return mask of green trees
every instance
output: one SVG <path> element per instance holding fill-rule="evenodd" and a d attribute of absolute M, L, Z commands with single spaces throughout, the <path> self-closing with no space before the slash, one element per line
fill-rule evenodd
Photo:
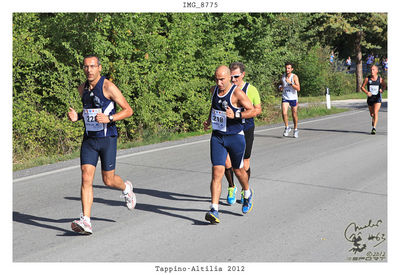
<path fill-rule="evenodd" d="M 307 36 L 310 24 L 315 22 L 316 14 L 231 13 L 27 13 L 14 13 L 13 18 L 13 154 L 14 162 L 40 155 L 62 154 L 73 151 L 79 147 L 83 132 L 82 122 L 72 123 L 66 117 L 69 105 L 78 111 L 82 108 L 76 87 L 85 80 L 81 66 L 84 55 L 95 54 L 100 57 L 105 75 L 118 86 L 134 110 L 134 116 L 117 124 L 121 142 L 142 139 L 147 135 L 162 132 L 186 132 L 200 130 L 209 110 L 209 89 L 214 83 L 214 70 L 219 65 L 239 61 L 247 66 L 247 80 L 257 87 L 264 103 L 277 94 L 276 86 L 283 71 L 285 61 L 290 60 L 294 62 L 302 84 L 301 96 L 322 94 L 327 81 L 331 81 L 325 48 Z"/>
<path fill-rule="evenodd" d="M 314 16 L 313 23 L 316 27 L 316 33 L 325 44 L 335 46 L 335 40 L 348 40 L 352 51 L 356 57 L 356 90 L 357 92 L 361 91 L 361 86 L 363 81 L 362 66 L 362 62 L 363 50 L 376 50 L 383 49 L 386 53 L 387 45 L 387 13 L 337 13 L 333 14 L 329 13 L 324 14 L 318 14 Z"/>

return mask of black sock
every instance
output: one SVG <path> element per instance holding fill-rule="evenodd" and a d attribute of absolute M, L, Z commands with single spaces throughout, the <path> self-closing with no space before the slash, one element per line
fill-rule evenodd
<path fill-rule="evenodd" d="M 234 185 L 233 168 L 231 167 L 229 168 L 225 168 L 225 176 L 228 182 L 229 186 L 229 187 L 233 187 L 236 185 Z"/>
<path fill-rule="evenodd" d="M 250 176 L 251 172 L 250 166 L 249 168 L 246 172 L 248 176 L 248 180 L 250 180 Z"/>

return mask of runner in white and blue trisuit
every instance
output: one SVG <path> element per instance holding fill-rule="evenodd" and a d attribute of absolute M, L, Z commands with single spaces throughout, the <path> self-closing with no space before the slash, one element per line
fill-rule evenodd
<path fill-rule="evenodd" d="M 88 56 L 84 58 L 83 68 L 87 79 L 88 80 L 77 88 L 82 99 L 83 111 L 78 114 L 73 108 L 69 108 L 68 117 L 73 122 L 84 119 L 85 130 L 81 148 L 80 160 L 81 164 L 82 180 L 81 189 L 82 211 L 80 219 L 72 222 L 71 227 L 73 231 L 82 234 L 92 234 L 92 228 L 90 219 L 93 200 L 93 181 L 96 167 L 99 156 L 101 161 L 102 177 L 104 184 L 110 187 L 122 190 L 128 209 L 133 209 L 136 203 L 136 199 L 133 189 L 132 183 L 128 181 L 124 182 L 115 172 L 117 144 L 117 138 L 118 134 L 115 122 L 129 117 L 134 113 L 119 89 L 110 81 L 100 75 L 102 67 L 98 57 L 96 56 Z M 116 114 L 116 103 L 123 109 Z"/>
<path fill-rule="evenodd" d="M 281 84 L 279 88 L 282 93 L 282 117 L 285 125 L 285 129 L 283 135 L 284 137 L 288 136 L 291 129 L 289 126 L 288 115 L 288 111 L 289 105 L 291 108 L 294 127 L 294 132 L 293 137 L 298 139 L 299 132 L 297 127 L 298 123 L 298 112 L 297 114 L 298 106 L 298 94 L 297 94 L 300 90 L 300 83 L 297 75 L 292 73 L 293 69 L 293 64 L 288 62 L 285 65 L 285 73 L 281 79 Z"/>
<path fill-rule="evenodd" d="M 204 129 L 206 130 L 212 125 L 212 134 L 210 142 L 211 160 L 212 164 L 211 199 L 211 210 L 206 213 L 205 219 L 213 223 L 219 223 L 219 201 L 221 193 L 221 183 L 225 170 L 225 164 L 228 153 L 229 154 L 234 172 L 240 183 L 244 192 L 244 200 L 241 211 L 245 214 L 251 211 L 253 206 L 253 190 L 249 187 L 247 174 L 243 166 L 243 159 L 245 151 L 245 140 L 243 130 L 243 119 L 253 117 L 254 115 L 254 107 L 244 92 L 239 88 L 231 83 L 231 75 L 228 66 L 221 66 L 216 69 L 215 74 L 216 86 L 211 87 L 212 99 L 212 103 L 208 120 L 204 122 Z"/>
<path fill-rule="evenodd" d="M 361 88 L 364 93 L 368 96 L 367 102 L 371 118 L 372 118 L 372 127 L 371 134 L 374 135 L 376 134 L 376 127 L 378 120 L 378 114 L 381 106 L 383 89 L 385 84 L 383 78 L 378 75 L 378 68 L 375 64 L 371 68 L 371 75 L 366 78 L 365 79 Z"/>

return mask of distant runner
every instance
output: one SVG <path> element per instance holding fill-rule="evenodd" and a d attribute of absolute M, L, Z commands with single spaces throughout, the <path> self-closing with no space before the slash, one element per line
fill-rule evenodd
<path fill-rule="evenodd" d="M 365 79 L 361 88 L 364 93 L 366 93 L 368 97 L 367 102 L 371 118 L 372 118 L 372 127 L 371 134 L 374 135 L 376 134 L 376 128 L 378 120 L 378 114 L 381 106 L 383 89 L 384 85 L 384 81 L 382 77 L 378 76 L 378 68 L 375 64 L 371 68 L 371 75 L 366 78 Z"/>
<path fill-rule="evenodd" d="M 286 73 L 282 76 L 281 81 L 282 85 L 279 86 L 280 91 L 282 91 L 282 117 L 285 125 L 285 129 L 283 134 L 286 138 L 291 130 L 289 126 L 288 117 L 288 111 L 289 105 L 291 108 L 294 127 L 294 132 L 293 137 L 298 139 L 299 132 L 297 127 L 298 123 L 298 112 L 297 114 L 298 106 L 298 93 L 300 90 L 300 83 L 297 75 L 293 74 L 292 72 L 294 68 L 292 63 L 287 62 L 285 65 L 285 69 Z"/>

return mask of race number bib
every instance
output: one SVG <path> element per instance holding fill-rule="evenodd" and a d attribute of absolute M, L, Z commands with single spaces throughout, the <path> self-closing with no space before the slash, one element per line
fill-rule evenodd
<path fill-rule="evenodd" d="M 372 94 L 373 95 L 377 95 L 379 92 L 379 85 L 371 85 L 370 84 L 369 89 Z"/>
<path fill-rule="evenodd" d="M 221 111 L 213 109 L 212 110 L 211 116 L 212 128 L 214 130 L 218 130 L 224 132 L 226 132 L 226 119 L 227 121 L 226 113 L 225 111 Z"/>
<path fill-rule="evenodd" d="M 102 123 L 98 123 L 95 118 L 97 114 L 102 112 L 102 110 L 101 108 L 98 108 L 94 109 L 83 109 L 83 116 L 85 124 L 86 130 L 87 131 L 100 131 L 104 129 L 104 124 Z"/>
<path fill-rule="evenodd" d="M 289 88 L 285 88 L 284 90 L 284 94 L 285 92 L 287 94 L 292 92 L 293 91 Z"/>

